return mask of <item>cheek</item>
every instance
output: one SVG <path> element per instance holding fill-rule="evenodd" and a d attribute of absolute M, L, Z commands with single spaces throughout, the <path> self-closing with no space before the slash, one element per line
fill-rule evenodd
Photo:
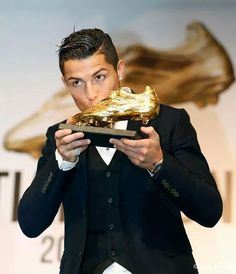
<path fill-rule="evenodd" d="M 106 85 L 102 90 L 100 93 L 101 97 L 105 98 L 109 96 L 113 90 L 115 90 L 119 89 L 120 86 L 118 81 L 114 80 L 115 81 L 112 81 L 106 84 Z"/>
<path fill-rule="evenodd" d="M 96 103 L 97 103 L 106 98 L 111 94 L 112 89 L 111 88 L 106 90 L 103 89 L 102 93 L 101 90 L 98 94 L 98 95 L 96 99 Z"/>
<path fill-rule="evenodd" d="M 71 95 L 73 99 L 76 104 L 80 109 L 83 108 L 84 102 L 83 96 L 78 96 L 78 94 L 71 94 Z"/>
<path fill-rule="evenodd" d="M 102 95 L 104 98 L 108 97 L 111 93 L 111 91 L 115 88 L 113 87 L 109 87 L 106 91 L 102 92 Z"/>

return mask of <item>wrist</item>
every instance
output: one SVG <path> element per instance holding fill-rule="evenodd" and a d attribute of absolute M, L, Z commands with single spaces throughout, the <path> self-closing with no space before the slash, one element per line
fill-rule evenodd
<path fill-rule="evenodd" d="M 64 160 L 57 150 L 57 148 L 55 152 L 55 157 L 58 163 L 58 166 L 60 170 L 66 171 L 71 169 L 75 167 L 79 160 L 79 158 L 78 156 L 74 162 L 72 162 Z"/>
<path fill-rule="evenodd" d="M 162 167 L 163 159 L 162 157 L 161 159 L 153 163 L 152 168 L 147 170 L 151 173 L 152 177 L 153 176 L 159 173 Z"/>

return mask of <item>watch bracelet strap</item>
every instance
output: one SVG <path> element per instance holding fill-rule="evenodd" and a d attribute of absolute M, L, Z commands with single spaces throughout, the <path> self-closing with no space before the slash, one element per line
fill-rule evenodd
<path fill-rule="evenodd" d="M 153 168 L 150 170 L 148 171 L 150 172 L 154 175 L 153 176 L 157 174 L 160 170 L 163 162 L 163 157 L 160 161 L 156 162 L 153 164 Z"/>

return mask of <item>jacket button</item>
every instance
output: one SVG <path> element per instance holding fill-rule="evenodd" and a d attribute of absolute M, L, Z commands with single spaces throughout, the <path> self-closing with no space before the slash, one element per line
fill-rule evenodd
<path fill-rule="evenodd" d="M 113 198 L 109 197 L 107 200 L 109 204 L 110 202 L 110 205 L 113 201 Z"/>
<path fill-rule="evenodd" d="M 162 180 L 161 183 L 162 185 L 166 185 L 167 183 L 167 181 L 166 180 Z"/>
<path fill-rule="evenodd" d="M 167 180 L 162 180 L 161 183 L 166 189 L 169 189 L 170 187 L 169 182 L 168 184 Z"/>
<path fill-rule="evenodd" d="M 172 195 L 174 195 L 174 197 L 178 198 L 180 196 L 178 192 L 176 192 Z"/>

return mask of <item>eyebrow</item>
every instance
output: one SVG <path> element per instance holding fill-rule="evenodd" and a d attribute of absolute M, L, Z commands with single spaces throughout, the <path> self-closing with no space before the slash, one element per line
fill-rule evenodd
<path fill-rule="evenodd" d="M 82 80 L 82 78 L 78 77 L 70 77 L 69 76 L 68 81 L 73 80 Z M 108 70 L 106 68 L 102 68 L 100 69 L 91 75 L 94 76 L 103 70 L 107 70 L 106 71 Z"/>
<path fill-rule="evenodd" d="M 81 80 L 81 78 L 75 77 L 70 77 L 69 76 L 68 81 L 73 80 Z"/>

